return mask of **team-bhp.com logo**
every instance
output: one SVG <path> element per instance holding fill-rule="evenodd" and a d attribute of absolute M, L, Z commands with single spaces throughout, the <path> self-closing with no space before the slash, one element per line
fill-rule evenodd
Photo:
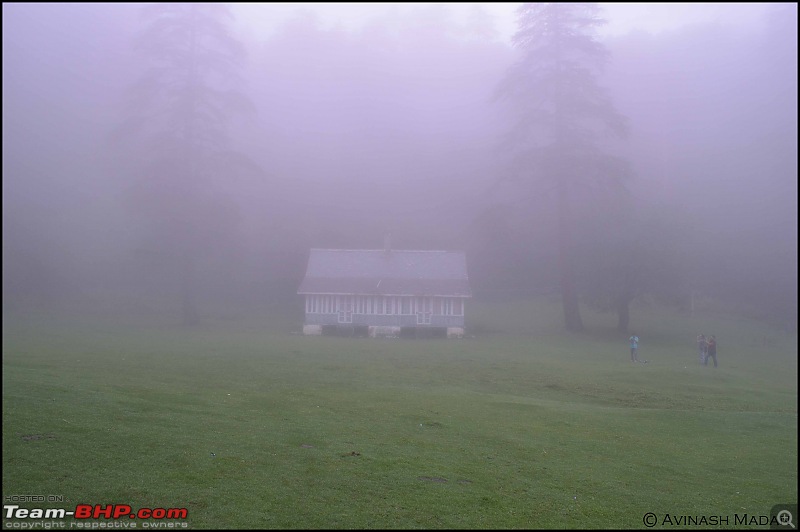
<path fill-rule="evenodd" d="M 188 515 L 188 508 L 142 508 L 134 511 L 130 505 L 100 505 L 78 504 L 74 511 L 52 508 L 45 509 L 39 508 L 22 508 L 18 505 L 6 504 L 4 507 L 5 519 L 63 519 L 69 517 L 76 519 L 120 519 L 124 518 L 137 519 L 152 519 L 156 520 L 171 519 L 186 519 Z"/>

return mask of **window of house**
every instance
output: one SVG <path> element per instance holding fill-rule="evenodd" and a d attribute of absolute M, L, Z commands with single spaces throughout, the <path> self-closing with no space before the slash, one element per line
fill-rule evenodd
<path fill-rule="evenodd" d="M 446 298 L 442 300 L 442 315 L 453 315 L 454 311 L 454 306 L 452 298 Z"/>

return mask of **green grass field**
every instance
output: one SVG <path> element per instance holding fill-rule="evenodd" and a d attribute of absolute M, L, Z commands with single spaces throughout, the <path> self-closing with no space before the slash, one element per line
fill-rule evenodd
<path fill-rule="evenodd" d="M 403 340 L 300 337 L 300 311 L 222 314 L 189 331 L 150 314 L 124 314 L 105 309 L 76 313 L 5 313 L 3 321 L 3 495 L 61 495 L 62 503 L 22 503 L 22 508 L 72 508 L 77 504 L 126 504 L 135 508 L 187 508 L 190 528 L 582 528 L 642 528 L 646 511 L 658 515 L 657 528 L 693 528 L 661 524 L 664 516 L 729 516 L 728 528 L 735 528 L 734 515 L 768 515 L 773 504 L 797 503 L 797 338 L 753 321 L 709 314 L 694 318 L 654 307 L 633 307 L 632 327 L 641 338 L 640 357 L 649 364 L 631 364 L 626 338 L 614 332 L 614 316 L 584 312 L 587 333 L 563 333 L 557 301 L 529 303 L 473 303 L 468 309 L 469 338 L 458 340 Z M 718 337 L 720 368 L 700 366 L 693 341 L 700 331 Z M 4 520 L 4 529 L 32 519 Z"/>

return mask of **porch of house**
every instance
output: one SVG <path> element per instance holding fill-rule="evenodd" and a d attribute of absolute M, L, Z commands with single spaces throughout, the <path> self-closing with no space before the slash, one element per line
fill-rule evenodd
<path fill-rule="evenodd" d="M 387 337 L 464 337 L 464 303 L 462 298 L 418 296 L 375 296 L 314 294 L 306 296 L 305 318 L 303 332 L 307 335 L 333 334 L 352 336 Z"/>

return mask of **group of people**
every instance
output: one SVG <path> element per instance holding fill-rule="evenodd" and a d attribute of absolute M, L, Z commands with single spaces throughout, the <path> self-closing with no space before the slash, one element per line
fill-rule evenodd
<path fill-rule="evenodd" d="M 714 367 L 717 367 L 717 343 L 714 335 L 707 337 L 702 333 L 697 336 L 697 342 L 700 360 L 703 365 L 708 365 L 708 359 L 713 357 Z"/>
<path fill-rule="evenodd" d="M 717 343 L 714 335 L 707 337 L 701 333 L 697 338 L 697 342 L 701 364 L 708 366 L 708 358 L 713 359 L 714 367 L 718 367 L 717 356 Z M 641 362 L 638 358 L 639 338 L 635 333 L 630 336 L 629 340 L 631 361 L 634 362 Z"/>

